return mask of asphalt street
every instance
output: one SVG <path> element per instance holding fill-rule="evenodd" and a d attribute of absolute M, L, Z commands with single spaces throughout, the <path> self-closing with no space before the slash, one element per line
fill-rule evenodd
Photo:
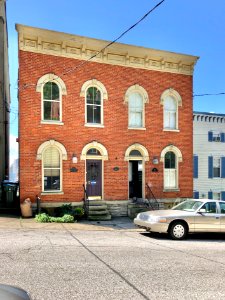
<path fill-rule="evenodd" d="M 190 235 L 186 241 L 172 241 L 166 235 L 150 234 L 134 228 L 131 221 L 123 219 L 126 221 L 98 223 L 83 223 L 78 226 L 74 224 L 61 225 L 41 224 L 36 225 L 33 219 L 18 225 L 10 219 L 7 226 L 0 222 L 0 257 L 1 261 L 0 276 L 0 283 L 15 285 L 28 291 L 33 299 L 39 300 L 99 299 L 195 299 L 225 299 L 225 235 L 216 234 L 204 235 Z"/>

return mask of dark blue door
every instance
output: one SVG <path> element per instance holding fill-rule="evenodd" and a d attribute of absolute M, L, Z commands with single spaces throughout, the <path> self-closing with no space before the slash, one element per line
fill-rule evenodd
<path fill-rule="evenodd" d="M 102 161 L 100 160 L 87 160 L 86 163 L 86 188 L 88 196 L 92 197 L 96 196 L 97 197 L 102 197 Z"/>

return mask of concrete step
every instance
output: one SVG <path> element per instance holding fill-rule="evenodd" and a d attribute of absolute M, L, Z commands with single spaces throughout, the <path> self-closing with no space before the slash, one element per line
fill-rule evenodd
<path fill-rule="evenodd" d="M 105 209 L 106 210 L 101 210 L 89 211 L 89 216 L 92 215 L 90 216 L 100 215 L 98 216 L 102 215 L 106 215 L 109 214 L 109 211 Z"/>
<path fill-rule="evenodd" d="M 109 214 L 105 215 L 97 216 L 88 216 L 88 218 L 87 219 L 91 221 L 106 221 L 111 220 L 111 215 Z"/>
<path fill-rule="evenodd" d="M 103 205 L 99 206 L 101 205 L 95 206 L 97 205 L 93 206 L 90 206 L 89 204 L 89 211 L 102 210 L 107 210 L 107 205 Z"/>
<path fill-rule="evenodd" d="M 100 205 L 106 205 L 106 202 L 101 200 L 88 200 L 89 206 L 100 206 L 98 205 L 102 206 Z"/>

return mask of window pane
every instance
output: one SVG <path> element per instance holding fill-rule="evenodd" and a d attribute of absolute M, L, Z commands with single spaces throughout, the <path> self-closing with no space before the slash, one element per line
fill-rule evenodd
<path fill-rule="evenodd" d="M 175 169 L 176 165 L 176 158 L 174 153 L 170 151 L 171 152 L 167 152 L 165 156 L 165 168 L 168 169 Z"/>
<path fill-rule="evenodd" d="M 213 174 L 214 172 L 213 177 L 220 177 L 220 167 L 213 167 Z"/>
<path fill-rule="evenodd" d="M 53 168 L 51 167 L 59 168 L 60 166 L 60 154 L 58 150 L 54 147 L 48 147 L 44 153 L 44 154 L 43 160 L 44 168 Z"/>
<path fill-rule="evenodd" d="M 201 209 L 205 209 L 206 211 L 206 213 L 216 213 L 216 203 L 214 202 L 209 202 L 207 203 L 201 207 Z"/>
<path fill-rule="evenodd" d="M 44 120 L 55 120 L 59 121 L 60 119 L 60 103 L 58 102 L 44 101 Z"/>
<path fill-rule="evenodd" d="M 59 88 L 57 84 L 53 82 L 48 82 L 44 85 L 43 92 L 45 101 L 46 100 L 59 100 Z"/>
<path fill-rule="evenodd" d="M 167 110 L 172 111 L 176 111 L 176 101 L 171 97 L 167 97 L 164 101 L 164 109 Z"/>
<path fill-rule="evenodd" d="M 142 156 L 140 152 L 137 150 L 132 150 L 129 155 L 130 156 Z"/>
<path fill-rule="evenodd" d="M 100 124 L 101 122 L 101 108 L 100 106 L 92 105 L 87 105 L 87 123 L 96 123 Z"/>
<path fill-rule="evenodd" d="M 44 172 L 44 191 L 55 190 L 60 190 L 60 170 L 58 169 L 45 169 Z"/>
<path fill-rule="evenodd" d="M 164 169 L 164 187 L 167 188 L 176 188 L 176 174 L 177 174 L 175 169 Z"/>
<path fill-rule="evenodd" d="M 101 154 L 97 149 L 93 148 L 92 148 L 87 151 L 87 155 L 101 155 Z"/>
<path fill-rule="evenodd" d="M 141 95 L 137 93 L 134 93 L 129 96 L 129 126 L 134 127 L 142 127 L 143 125 L 142 115 L 143 113 L 143 100 Z"/>
<path fill-rule="evenodd" d="M 89 88 L 88 89 L 86 95 L 86 100 L 88 104 L 96 104 L 101 105 L 101 95 L 100 91 L 96 88 L 95 87 L 91 87 Z"/>

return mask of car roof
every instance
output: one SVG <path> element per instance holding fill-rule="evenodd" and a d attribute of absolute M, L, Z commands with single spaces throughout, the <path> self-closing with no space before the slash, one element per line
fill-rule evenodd
<path fill-rule="evenodd" d="M 209 199 L 189 199 L 191 200 L 205 202 L 218 202 L 225 203 L 225 201 L 223 200 Z"/>

